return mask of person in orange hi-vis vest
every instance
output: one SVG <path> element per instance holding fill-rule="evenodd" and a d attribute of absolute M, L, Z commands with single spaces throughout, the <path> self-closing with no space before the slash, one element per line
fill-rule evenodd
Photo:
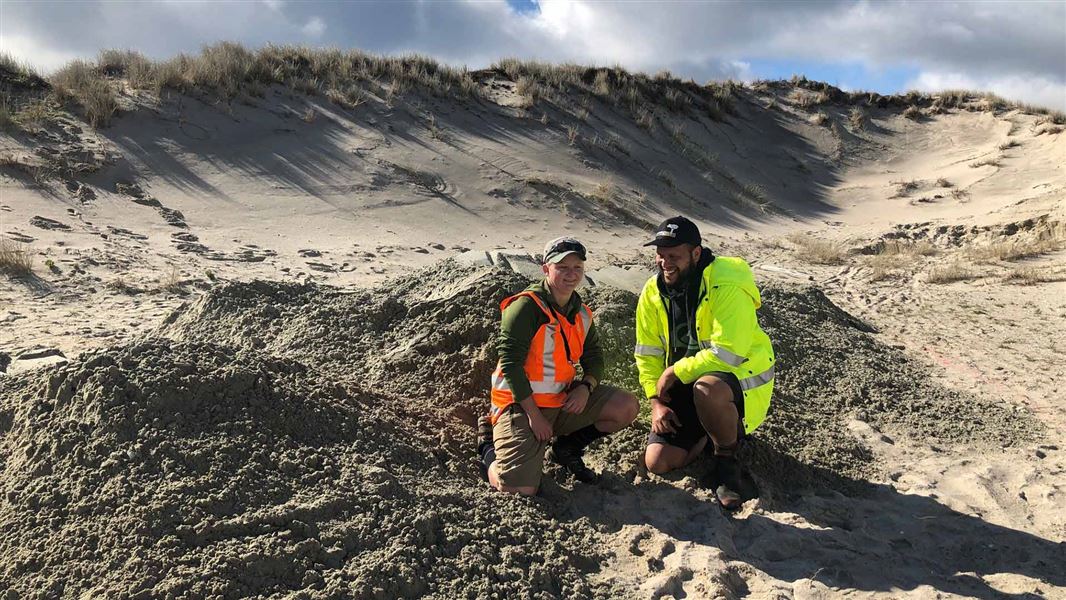
<path fill-rule="evenodd" d="M 605 363 L 592 311 L 582 301 L 576 290 L 584 278 L 585 247 L 575 238 L 561 237 L 546 243 L 543 262 L 544 280 L 501 302 L 502 318 L 498 347 L 500 358 L 491 380 L 491 412 L 478 423 L 478 451 L 484 476 L 492 486 L 501 491 L 533 495 L 539 490 L 545 454 L 583 483 L 593 483 L 598 475 L 583 463 L 584 449 L 594 441 L 629 425 L 636 418 L 639 406 L 634 394 L 609 385 L 600 385 Z"/>

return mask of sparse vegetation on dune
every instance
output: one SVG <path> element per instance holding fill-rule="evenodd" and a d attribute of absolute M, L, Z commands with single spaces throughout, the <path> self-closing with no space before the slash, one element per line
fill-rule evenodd
<path fill-rule="evenodd" d="M 935 267 L 929 271 L 927 279 L 929 283 L 940 284 L 953 283 L 953 282 L 970 280 L 978 277 L 977 273 L 968 266 L 959 261 L 955 261 L 941 266 Z"/>
<path fill-rule="evenodd" d="M 494 63 L 489 69 L 478 71 L 447 65 L 422 55 L 380 56 L 356 50 L 320 49 L 289 45 L 269 45 L 252 50 L 230 41 L 205 46 L 198 55 L 183 54 L 157 62 L 133 50 L 104 50 L 95 61 L 74 60 L 48 78 L 60 98 L 73 100 L 83 108 L 87 121 L 96 126 L 105 126 L 119 109 L 118 93 L 128 88 L 161 94 L 168 90 L 212 94 L 227 100 L 261 97 L 267 87 L 277 84 L 310 95 L 322 94 L 339 106 L 353 108 L 363 104 L 370 95 L 383 99 L 390 108 L 404 95 L 411 92 L 465 98 L 479 96 L 484 80 L 502 75 L 515 83 L 519 108 L 528 109 L 545 100 L 572 114 L 592 112 L 587 102 L 579 112 L 571 100 L 580 96 L 629 112 L 638 125 L 650 131 L 654 125 L 654 107 L 669 113 L 689 115 L 697 113 L 719 121 L 736 112 L 736 100 L 745 84 L 732 81 L 699 83 L 682 80 L 666 70 L 657 74 L 633 73 L 621 67 L 588 67 L 570 63 L 556 64 L 507 58 Z M 906 109 L 905 116 L 915 118 L 952 108 L 962 110 L 1017 110 L 1046 116 L 1039 133 L 1058 133 L 1066 118 L 1061 112 L 1007 101 L 992 94 L 962 90 L 950 90 L 933 94 L 918 92 L 885 96 L 872 91 L 844 92 L 831 85 L 797 76 L 786 82 L 757 81 L 750 87 L 757 93 L 782 92 L 769 98 L 772 108 L 782 99 L 804 110 L 831 104 L 855 107 L 849 118 L 854 129 L 862 129 L 868 120 L 863 107 Z M 0 68 L 19 70 L 23 68 L 9 57 L 0 55 Z M 828 124 L 830 120 L 818 113 L 815 124 Z M 26 70 L 26 78 L 37 77 Z"/>
<path fill-rule="evenodd" d="M 1066 241 L 1056 238 L 1042 238 L 1044 239 L 1003 240 L 970 249 L 968 253 L 973 260 L 981 262 L 992 262 L 1001 261 L 1006 262 L 1038 256 L 1059 250 L 1066 246 Z"/>
<path fill-rule="evenodd" d="M 817 264 L 832 265 L 844 264 L 846 251 L 840 244 L 827 240 L 819 239 L 803 232 L 795 232 L 787 236 L 787 239 L 798 247 L 797 255 L 800 259 Z"/>
<path fill-rule="evenodd" d="M 33 272 L 33 258 L 27 245 L 9 240 L 5 238 L 0 238 L 0 272 L 16 277 L 23 277 L 29 275 Z"/>

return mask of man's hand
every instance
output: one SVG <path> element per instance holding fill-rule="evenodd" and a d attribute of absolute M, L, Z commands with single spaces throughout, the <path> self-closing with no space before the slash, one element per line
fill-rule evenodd
<path fill-rule="evenodd" d="M 553 430 L 551 425 L 543 415 L 538 408 L 535 407 L 531 410 L 526 410 L 530 425 L 535 437 L 538 441 L 543 442 L 550 440 L 553 436 Z"/>
<path fill-rule="evenodd" d="M 577 385 L 572 388 L 567 397 L 562 408 L 563 411 L 575 414 L 583 412 L 587 405 L 590 394 L 589 387 L 582 385 Z"/>
<path fill-rule="evenodd" d="M 675 413 L 668 405 L 664 404 L 658 400 L 652 400 L 651 419 L 651 427 L 653 432 L 659 435 L 663 435 L 669 433 L 676 433 L 676 429 L 681 426 L 680 421 Z"/>
<path fill-rule="evenodd" d="M 666 368 L 658 380 L 656 386 L 656 395 L 664 402 L 670 402 L 668 391 L 673 385 L 679 381 L 674 372 L 674 368 L 672 365 Z"/>

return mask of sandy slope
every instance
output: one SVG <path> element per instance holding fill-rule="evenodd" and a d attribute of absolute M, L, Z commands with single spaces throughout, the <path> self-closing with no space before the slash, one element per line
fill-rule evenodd
<path fill-rule="evenodd" d="M 927 366 L 930 377 L 952 388 L 1026 409 L 1046 426 L 1040 437 L 1006 448 L 948 445 L 876 428 L 865 418 L 848 420 L 847 433 L 886 467 L 866 495 L 846 495 L 830 490 L 797 498 L 769 497 L 726 519 L 686 474 L 666 480 L 638 474 L 632 465 L 601 457 L 600 466 L 621 474 L 603 489 L 547 487 L 546 501 L 560 503 L 569 519 L 590 521 L 612 554 L 592 580 L 633 597 L 724 598 L 1066 597 L 1062 571 L 1041 560 L 1062 555 L 1066 531 L 1066 419 L 1059 385 L 1066 377 L 1066 260 L 1062 250 L 1019 262 L 982 264 L 968 281 L 928 284 L 929 273 L 977 246 L 1007 239 L 1066 238 L 1066 137 L 1035 132 L 1033 115 L 951 112 L 912 122 L 891 109 L 873 110 L 865 130 L 850 128 L 846 107 L 827 107 L 832 127 L 812 126 L 805 112 L 783 100 L 766 110 L 766 92 L 743 91 L 737 114 L 724 122 L 664 113 L 651 133 L 595 100 L 586 120 L 556 106 L 511 109 L 506 81 L 499 103 L 458 104 L 448 100 L 413 97 L 391 108 L 376 102 L 351 110 L 274 88 L 264 98 L 225 107 L 194 97 L 175 99 L 126 115 L 98 133 L 71 121 L 36 136 L 0 136 L 0 151 L 28 155 L 41 146 L 97 155 L 101 169 L 78 178 L 96 197 L 83 202 L 57 180 L 42 186 L 8 167 L 0 184 L 0 234 L 30 242 L 37 259 L 36 277 L 26 281 L 0 279 L 0 351 L 16 357 L 39 346 L 72 357 L 85 350 L 137 339 L 156 328 L 168 312 L 221 280 L 270 279 L 352 285 L 374 283 L 449 256 L 490 251 L 536 252 L 543 240 L 563 230 L 589 241 L 594 279 L 633 288 L 649 258 L 637 244 L 646 225 L 678 211 L 695 217 L 715 251 L 748 257 L 762 282 L 815 283 L 836 303 L 877 328 L 877 337 Z M 810 264 L 784 236 L 798 230 L 857 249 L 900 232 L 934 242 L 937 255 L 909 258 L 886 279 L 876 280 L 866 256 L 850 255 L 836 267 Z M 1004 278 L 1020 268 L 1035 268 L 1053 280 L 1021 286 Z M 60 359 L 14 360 L 12 372 Z M 682 151 L 678 138 L 704 149 L 704 156 Z M 581 133 L 569 144 L 567 125 Z M 997 156 L 998 166 L 973 164 Z M 901 181 L 916 184 L 900 194 Z"/>

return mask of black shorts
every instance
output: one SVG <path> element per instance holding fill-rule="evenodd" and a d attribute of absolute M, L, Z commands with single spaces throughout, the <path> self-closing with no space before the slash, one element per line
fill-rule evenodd
<path fill-rule="evenodd" d="M 669 407 L 674 411 L 681 423 L 681 428 L 675 426 L 676 432 L 661 435 L 650 431 L 648 438 L 648 444 L 665 444 L 681 448 L 687 451 L 693 447 L 707 434 L 700 422 L 694 405 L 693 390 L 694 384 L 684 384 L 678 381 L 668 391 L 670 398 Z M 742 419 L 744 414 L 743 393 L 738 380 L 733 374 L 724 372 L 711 372 L 703 375 L 713 375 L 726 382 L 733 391 L 733 400 Z"/>

